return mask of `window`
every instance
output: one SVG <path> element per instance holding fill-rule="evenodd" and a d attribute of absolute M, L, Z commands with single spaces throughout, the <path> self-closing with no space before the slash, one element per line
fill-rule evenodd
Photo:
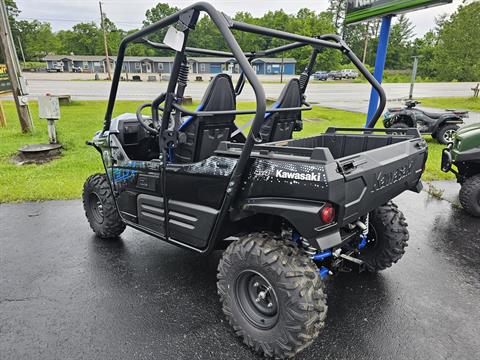
<path fill-rule="evenodd" d="M 140 68 L 141 70 L 141 63 L 140 62 L 136 62 L 135 65 L 135 69 L 139 70 Z"/>
<path fill-rule="evenodd" d="M 83 67 L 84 69 L 88 69 L 89 68 L 88 63 L 88 61 L 83 61 Z"/>
<path fill-rule="evenodd" d="M 163 63 L 158 63 L 158 69 L 159 71 L 163 71 L 164 69 Z"/>
<path fill-rule="evenodd" d="M 205 72 L 206 70 L 206 65 L 203 63 L 201 63 L 200 66 L 200 70 L 201 72 Z"/>
<path fill-rule="evenodd" d="M 272 65 L 267 65 L 267 73 L 271 73 L 272 71 Z"/>

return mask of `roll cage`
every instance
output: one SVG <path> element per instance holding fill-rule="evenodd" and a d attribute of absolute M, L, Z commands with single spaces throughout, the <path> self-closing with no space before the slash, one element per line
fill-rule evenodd
<path fill-rule="evenodd" d="M 124 38 L 120 44 L 106 112 L 104 120 L 103 133 L 109 130 L 127 46 L 132 43 L 142 43 L 157 49 L 166 49 L 173 50 L 169 46 L 151 41 L 147 37 L 148 35 L 175 24 L 177 30 L 184 34 L 180 50 L 176 50 L 167 89 L 148 105 L 151 109 L 153 122 L 159 124 L 158 137 L 160 153 L 160 164 L 161 172 L 165 171 L 168 149 L 176 140 L 175 136 L 176 129 L 168 128 L 174 112 L 176 121 L 183 114 L 197 116 L 210 116 L 224 114 L 255 114 L 253 121 L 234 170 L 231 176 L 221 208 L 209 239 L 216 239 L 220 231 L 221 224 L 240 186 L 240 181 L 247 166 L 254 145 L 260 141 L 259 133 L 266 113 L 310 109 L 309 104 L 304 101 L 301 107 L 295 108 L 266 109 L 266 101 L 264 89 L 250 63 L 256 58 L 271 55 L 310 45 L 313 49 L 308 65 L 300 77 L 301 92 L 304 93 L 319 53 L 326 48 L 339 50 L 353 63 L 379 94 L 380 100 L 377 110 L 367 127 L 373 127 L 383 112 L 386 102 L 385 91 L 358 58 L 340 37 L 334 34 L 330 34 L 313 37 L 304 36 L 235 21 L 215 9 L 211 4 L 204 2 L 197 2 L 138 31 Z M 193 111 L 180 106 L 186 84 L 181 81 L 181 69 L 186 53 L 235 58 L 241 70 L 241 74 L 235 88 L 237 95 L 241 92 L 247 79 L 254 91 L 256 102 L 256 110 L 212 111 Z M 195 28 L 200 12 L 207 13 L 225 40 L 231 52 L 187 47 L 189 32 Z M 232 29 L 291 41 L 291 43 L 263 51 L 251 52 L 243 52 L 232 33 Z M 215 245 L 215 241 L 209 241 L 207 247 L 201 252 L 209 253 Z M 168 214 L 167 202 L 164 211 Z M 168 232 L 164 235 L 168 240 Z"/>

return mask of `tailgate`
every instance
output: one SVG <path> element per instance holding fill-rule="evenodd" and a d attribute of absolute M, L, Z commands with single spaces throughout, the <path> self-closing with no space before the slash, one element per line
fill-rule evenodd
<path fill-rule="evenodd" d="M 420 178 L 424 169 L 428 151 L 426 142 L 420 137 L 408 140 L 349 156 L 337 160 L 338 171 L 343 175 L 345 182 L 345 201 L 339 219 L 343 219 L 343 225 L 347 224 L 387 202 L 404 191 L 408 190 L 421 191 L 421 185 Z"/>

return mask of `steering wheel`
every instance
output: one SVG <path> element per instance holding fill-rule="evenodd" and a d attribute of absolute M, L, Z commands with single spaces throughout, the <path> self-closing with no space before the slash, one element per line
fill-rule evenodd
<path fill-rule="evenodd" d="M 137 120 L 139 123 L 146 131 L 155 135 L 159 135 L 159 131 L 154 127 L 155 125 L 152 121 L 152 125 L 147 124 L 144 119 L 142 114 L 142 110 L 147 107 L 151 107 L 153 105 L 150 103 L 144 103 L 139 106 L 136 111 L 136 116 Z"/>

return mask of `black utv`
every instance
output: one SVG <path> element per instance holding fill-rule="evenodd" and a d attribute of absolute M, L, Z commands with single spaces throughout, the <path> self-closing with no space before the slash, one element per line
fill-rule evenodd
<path fill-rule="evenodd" d="M 305 99 L 305 90 L 319 54 L 324 48 L 335 49 L 344 53 L 380 94 L 380 105 L 369 126 L 374 126 L 385 105 L 385 94 L 381 87 L 341 38 L 335 35 L 308 37 L 235 21 L 214 9 L 210 4 L 201 2 L 188 7 L 125 38 L 120 45 L 110 96 L 103 127 L 89 143 L 100 152 L 106 173 L 91 176 L 84 185 L 83 198 L 87 218 L 95 233 L 102 238 L 116 238 L 128 226 L 178 246 L 206 255 L 215 250 L 225 250 L 218 266 L 218 291 L 225 316 L 246 345 L 267 357 L 284 358 L 291 357 L 312 343 L 323 327 L 327 309 L 324 281 L 339 270 L 355 268 L 372 272 L 386 269 L 403 257 L 409 236 L 404 216 L 391 199 L 407 190 L 420 191 L 420 180 L 427 156 L 427 146 L 416 129 L 409 129 L 402 135 L 385 134 L 385 129 L 331 128 L 318 136 L 292 139 L 293 130 L 301 131 L 302 112 L 312 109 Z M 151 102 L 141 105 L 135 113 L 112 117 L 126 47 L 133 43 L 143 43 L 157 49 L 170 49 L 176 53 L 167 90 Z M 290 80 L 273 106 L 267 109 L 264 90 L 251 65 L 258 56 L 270 56 L 301 47 L 310 47 L 312 51 L 309 63 L 298 79 Z M 188 76 L 188 58 L 190 54 L 212 55 L 237 60 L 241 73 L 235 87 L 230 76 L 222 74 L 214 76 L 197 110 L 188 110 L 182 104 Z M 194 30 L 200 11 L 209 14 L 230 49 L 223 51 L 186 47 L 189 35 Z M 285 39 L 286 45 L 262 51 L 242 51 L 231 30 Z M 256 108 L 252 110 L 236 110 L 236 100 L 247 80 L 256 95 Z M 234 122 L 238 114 L 253 114 L 251 126 L 245 137 Z M 163 44 L 150 41 L 147 36 L 169 26 Z M 141 115 L 147 107 L 151 115 Z"/>

